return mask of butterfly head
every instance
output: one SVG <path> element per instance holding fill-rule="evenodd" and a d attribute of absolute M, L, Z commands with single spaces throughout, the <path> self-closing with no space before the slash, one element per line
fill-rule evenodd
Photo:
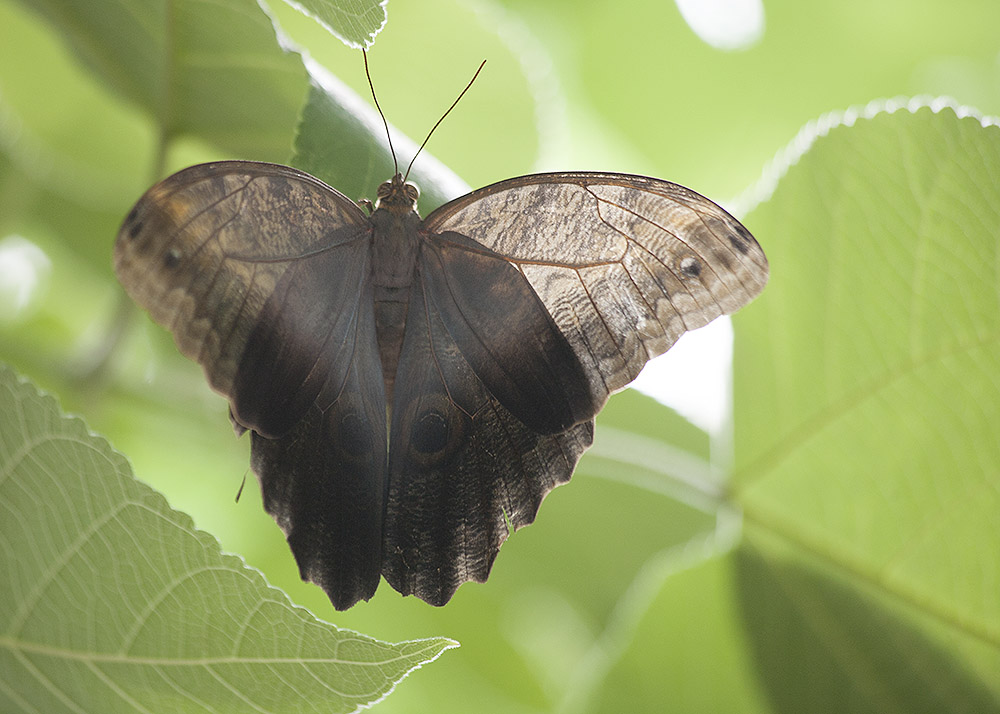
<path fill-rule="evenodd" d="M 376 208 L 383 207 L 390 209 L 402 209 L 406 211 L 416 210 L 416 206 L 419 195 L 419 190 L 416 184 L 405 181 L 403 175 L 396 173 L 392 179 L 381 184 L 377 190 Z"/>

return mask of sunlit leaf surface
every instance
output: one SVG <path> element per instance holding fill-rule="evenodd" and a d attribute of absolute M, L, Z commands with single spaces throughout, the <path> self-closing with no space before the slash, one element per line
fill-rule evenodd
<path fill-rule="evenodd" d="M 408 673 L 456 644 L 442 638 L 389 644 L 323 623 L 296 606 L 236 556 L 222 554 L 214 538 L 194 528 L 189 517 L 170 509 L 163 497 L 132 477 L 127 462 L 101 438 L 89 433 L 81 420 L 61 415 L 54 401 L 2 366 L 0 374 L 0 567 L 0 711 L 13 712 L 257 711 L 262 712 L 348 712 L 383 697 Z"/>

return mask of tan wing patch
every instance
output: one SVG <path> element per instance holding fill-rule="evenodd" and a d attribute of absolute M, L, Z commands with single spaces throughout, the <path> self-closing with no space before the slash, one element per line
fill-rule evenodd
<path fill-rule="evenodd" d="M 685 331 L 695 329 L 750 302 L 765 286 L 769 270 L 763 252 L 748 231 L 734 218 L 706 198 L 683 187 L 657 179 L 614 174 L 565 173 L 528 176 L 506 181 L 469 194 L 438 209 L 424 222 L 432 231 L 458 231 L 508 258 L 525 275 L 576 352 L 587 371 L 594 393 L 606 395 L 629 384 L 649 359 L 666 351 Z"/>

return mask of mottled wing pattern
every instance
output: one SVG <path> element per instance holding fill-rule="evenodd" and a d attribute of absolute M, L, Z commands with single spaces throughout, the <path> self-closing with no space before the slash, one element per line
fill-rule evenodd
<path fill-rule="evenodd" d="M 237 424 L 271 437 L 287 432 L 325 390 L 327 405 L 341 390 L 351 362 L 359 303 L 368 274 L 370 230 L 367 218 L 357 205 L 313 177 L 288 167 L 250 162 L 221 162 L 190 167 L 154 186 L 139 201 L 124 222 L 115 245 L 115 269 L 127 292 L 159 322 L 172 332 L 181 352 L 201 364 L 212 387 L 229 398 Z"/>
<path fill-rule="evenodd" d="M 425 219 L 425 228 L 433 233 L 457 232 L 506 257 L 528 280 L 573 348 L 586 373 L 597 410 L 611 392 L 621 389 L 636 377 L 647 360 L 666 351 L 686 331 L 703 326 L 720 315 L 734 312 L 759 294 L 768 279 L 768 265 L 760 246 L 739 222 L 711 201 L 684 187 L 654 178 L 603 173 L 561 173 L 531 175 L 504 181 L 473 192 L 440 207 Z"/>
<path fill-rule="evenodd" d="M 393 401 L 389 464 L 390 482 L 385 523 L 383 576 L 401 594 L 414 594 L 432 604 L 444 605 L 465 580 L 485 581 L 499 549 L 509 532 L 533 521 L 543 497 L 558 484 L 568 481 L 580 456 L 593 440 L 592 418 L 553 434 L 540 434 L 519 420 L 489 391 L 464 356 L 470 345 L 460 347 L 444 322 L 454 320 L 457 307 L 477 308 L 449 294 L 445 277 L 439 259 L 426 246 L 420 264 L 421 277 L 412 286 L 404 339 Z M 490 279 L 498 277 L 490 264 L 499 260 L 489 256 L 467 279 L 484 278 L 482 303 L 490 301 Z M 518 312 L 521 294 L 507 292 L 492 304 L 499 315 Z"/>

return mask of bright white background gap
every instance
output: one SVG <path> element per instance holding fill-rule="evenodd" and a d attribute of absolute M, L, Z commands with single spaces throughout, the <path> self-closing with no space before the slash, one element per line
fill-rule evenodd
<path fill-rule="evenodd" d="M 730 51 L 748 49 L 760 40 L 764 31 L 764 9 L 762 0 L 674 0 L 682 16 L 694 33 L 707 44 L 719 50 Z"/>
<path fill-rule="evenodd" d="M 730 318 L 723 316 L 703 328 L 684 334 L 667 353 L 650 361 L 631 386 L 675 410 L 696 425 L 714 435 L 719 433 L 729 416 L 731 401 L 731 379 L 733 332 Z"/>

